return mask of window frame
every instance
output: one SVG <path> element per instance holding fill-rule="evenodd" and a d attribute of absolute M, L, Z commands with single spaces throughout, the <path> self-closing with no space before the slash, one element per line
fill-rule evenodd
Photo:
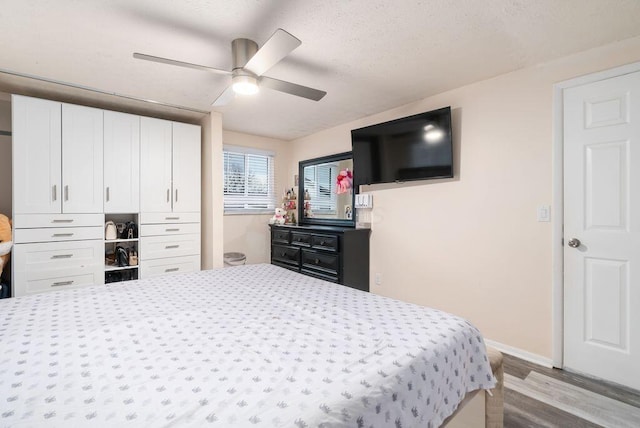
<path fill-rule="evenodd" d="M 229 145 L 224 144 L 223 147 L 223 166 L 222 170 L 223 190 L 223 207 L 224 215 L 248 215 L 273 214 L 274 210 L 278 205 L 275 190 L 275 152 L 248 147 Z M 243 177 L 243 194 L 235 193 L 227 193 L 227 155 L 230 154 L 242 156 L 244 164 L 242 173 Z M 267 159 L 266 193 L 259 195 L 251 195 L 249 182 L 251 169 L 250 164 L 252 155 L 254 157 L 263 157 Z M 262 204 L 266 205 L 263 207 L 251 207 L 250 204 Z M 230 207 L 230 205 L 243 203 L 243 207 Z"/>

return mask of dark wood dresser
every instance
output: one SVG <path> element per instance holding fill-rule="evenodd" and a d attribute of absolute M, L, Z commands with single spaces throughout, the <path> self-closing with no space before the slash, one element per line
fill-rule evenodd
<path fill-rule="evenodd" d="M 369 292 L 369 240 L 370 230 L 341 227 L 325 226 L 319 226 L 271 225 L 271 263 L 304 274 Z"/>

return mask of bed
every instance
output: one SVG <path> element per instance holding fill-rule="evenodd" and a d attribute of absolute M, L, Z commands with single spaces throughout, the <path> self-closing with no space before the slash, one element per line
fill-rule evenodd
<path fill-rule="evenodd" d="M 460 402 L 472 391 L 493 388 L 495 382 L 481 334 L 468 321 L 440 311 L 409 304 L 305 276 L 272 265 L 264 264 L 236 267 L 47 293 L 0 301 L 0 426 L 64 426 L 297 427 L 438 427 L 455 412 Z"/>

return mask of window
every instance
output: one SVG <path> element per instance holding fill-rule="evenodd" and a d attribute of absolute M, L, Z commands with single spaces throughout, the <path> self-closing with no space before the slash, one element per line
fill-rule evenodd
<path fill-rule="evenodd" d="M 311 209 L 313 213 L 319 215 L 336 213 L 336 187 L 337 165 L 333 164 L 325 164 L 323 165 L 315 165 L 305 167 L 304 176 L 305 181 L 304 188 L 308 192 L 311 199 Z"/>
<path fill-rule="evenodd" d="M 224 213 L 260 213 L 264 212 L 272 213 L 276 205 L 276 201 L 274 189 L 274 153 L 249 148 L 230 146 L 224 146 L 223 153 L 223 171 Z"/>

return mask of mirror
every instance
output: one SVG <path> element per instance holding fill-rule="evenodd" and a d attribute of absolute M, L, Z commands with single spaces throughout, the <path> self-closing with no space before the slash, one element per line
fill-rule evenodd
<path fill-rule="evenodd" d="M 355 227 L 355 222 L 353 176 L 353 164 L 351 151 L 334 155 L 299 162 L 299 214 L 300 224 L 311 224 Z"/>

